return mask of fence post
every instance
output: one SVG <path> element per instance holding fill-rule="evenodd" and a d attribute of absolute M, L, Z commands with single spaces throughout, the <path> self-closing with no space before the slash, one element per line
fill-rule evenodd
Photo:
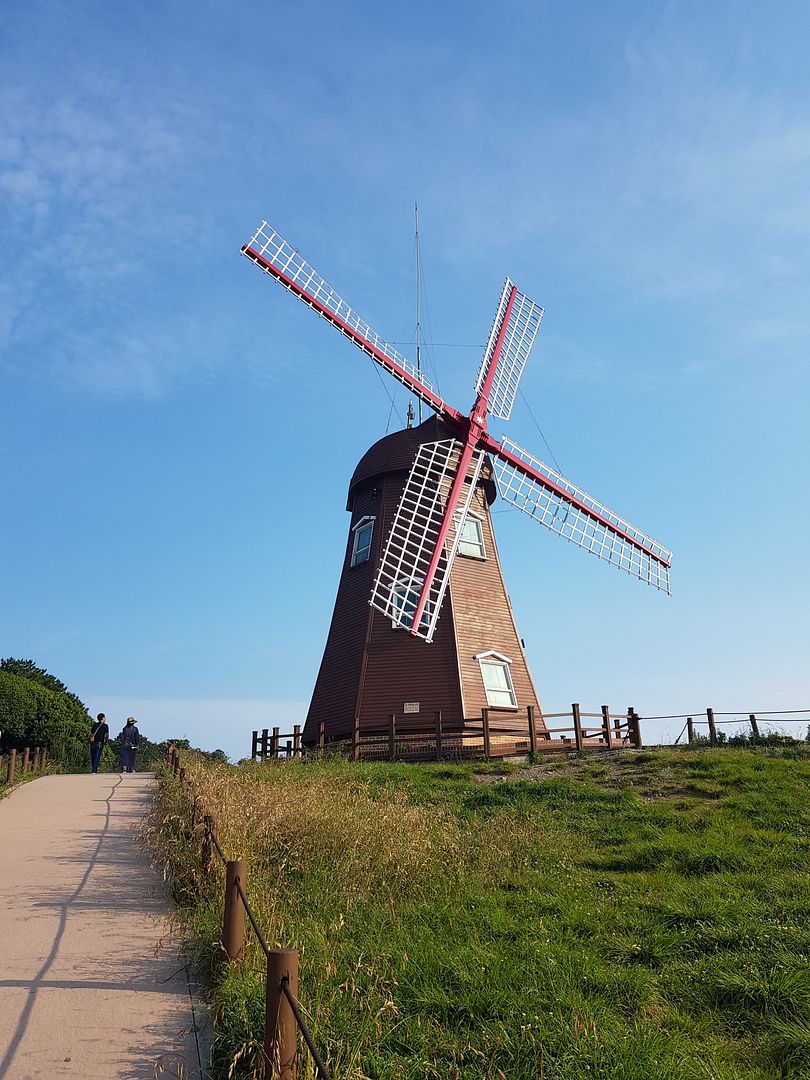
<path fill-rule="evenodd" d="M 536 754 L 537 750 L 537 736 L 535 716 L 535 710 L 533 705 L 527 705 L 527 711 L 528 729 L 529 733 L 530 751 L 531 754 Z"/>
<path fill-rule="evenodd" d="M 44 769 L 46 765 L 48 758 L 48 751 L 47 747 L 43 747 L 42 750 L 40 767 Z"/>
<path fill-rule="evenodd" d="M 389 760 L 393 762 L 396 760 L 396 715 L 392 713 L 393 714 L 389 714 Z"/>
<path fill-rule="evenodd" d="M 689 716 L 687 719 L 687 741 L 689 745 L 693 744 L 695 740 L 694 722 L 693 717 Z"/>
<path fill-rule="evenodd" d="M 176 779 L 178 777 L 180 768 L 180 758 L 179 753 L 175 750 L 173 760 L 173 775 Z"/>
<path fill-rule="evenodd" d="M 241 859 L 226 862 L 226 878 L 222 936 L 221 943 L 224 956 L 229 960 L 239 960 L 242 956 L 244 945 L 244 933 L 245 909 L 235 885 L 237 876 L 244 893 L 246 889 L 246 861 Z"/>
<path fill-rule="evenodd" d="M 442 719 L 442 714 L 441 710 L 437 710 L 435 714 L 435 728 L 436 756 L 437 760 L 442 760 L 443 754 L 443 742 Z"/>
<path fill-rule="evenodd" d="M 262 763 L 266 762 L 268 754 L 269 738 L 269 730 L 265 728 L 266 729 L 262 729 L 260 745 L 260 759 Z"/>
<path fill-rule="evenodd" d="M 251 755 L 251 761 L 255 762 L 257 757 L 258 747 L 258 736 L 259 734 L 257 730 L 252 730 Z"/>
<path fill-rule="evenodd" d="M 271 759 L 276 760 L 280 757 L 280 728 L 277 726 L 273 726 L 270 746 L 270 755 Z"/>
<path fill-rule="evenodd" d="M 707 708 L 706 712 L 709 729 L 710 747 L 717 747 L 717 735 L 715 722 L 712 708 Z"/>
<path fill-rule="evenodd" d="M 179 770 L 179 780 L 181 785 L 185 785 L 186 779 L 186 770 L 183 766 Z"/>
<path fill-rule="evenodd" d="M 632 717 L 632 735 L 631 744 L 635 748 L 639 750 L 643 748 L 643 742 L 641 732 L 640 721 L 641 719 L 632 706 L 630 708 L 630 713 Z"/>
<path fill-rule="evenodd" d="M 21 768 L 21 775 L 24 776 L 26 775 L 29 769 L 30 748 L 25 746 L 23 753 Z"/>
<path fill-rule="evenodd" d="M 359 716 L 355 716 L 354 720 L 352 746 L 353 760 L 359 760 L 360 756 L 360 720 Z"/>
<path fill-rule="evenodd" d="M 608 748 L 613 748 L 613 735 L 609 713 L 609 706 L 604 705 L 601 706 L 602 718 L 602 730 L 605 743 Z"/>
<path fill-rule="evenodd" d="M 9 752 L 7 771 L 7 783 L 9 784 L 13 783 L 15 775 L 16 759 L 16 748 L 11 748 Z"/>
<path fill-rule="evenodd" d="M 321 721 L 319 725 L 319 754 L 322 759 L 325 752 L 325 722 Z"/>
<path fill-rule="evenodd" d="M 749 719 L 751 726 L 753 735 L 755 739 L 760 739 L 760 734 L 757 721 L 755 714 L 751 713 L 753 714 L 749 714 Z"/>
<path fill-rule="evenodd" d="M 489 721 L 489 712 L 488 708 L 482 708 L 482 715 L 483 745 L 485 758 L 489 759 L 491 747 Z"/>
<path fill-rule="evenodd" d="M 279 949 L 270 951 L 267 960 L 266 1002 L 264 1042 L 264 1080 L 297 1080 L 297 1037 L 296 1022 L 288 1000 L 282 990 L 282 983 L 286 981 L 286 985 L 294 998 L 298 999 L 298 950 Z"/>
<path fill-rule="evenodd" d="M 301 759 L 302 754 L 301 747 L 301 728 L 300 724 L 295 724 L 293 732 L 293 754 L 295 759 Z"/>
<path fill-rule="evenodd" d="M 583 741 L 581 721 L 580 711 L 580 707 L 578 703 L 572 703 L 572 712 L 576 750 L 580 753 L 583 749 Z"/>

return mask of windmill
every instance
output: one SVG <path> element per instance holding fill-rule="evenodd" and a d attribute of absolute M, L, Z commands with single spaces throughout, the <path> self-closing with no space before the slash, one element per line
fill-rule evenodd
<path fill-rule="evenodd" d="M 388 624 L 423 642 L 433 644 L 459 556 L 480 531 L 482 489 L 495 480 L 500 497 L 558 535 L 659 590 L 670 592 L 670 552 L 508 438 L 497 441 L 487 431 L 488 416 L 509 420 L 521 378 L 544 311 L 506 278 L 476 380 L 474 405 L 467 415 L 446 403 L 417 368 L 376 333 L 268 222 L 262 222 L 241 253 L 330 323 L 413 394 L 436 415 L 416 430 L 420 437 L 397 442 L 395 472 L 403 469 L 402 453 L 410 457 L 383 546 L 378 550 L 368 603 Z M 475 654 L 487 676 L 495 678 L 500 660 L 489 662 L 489 654 L 513 662 L 494 649 Z M 358 541 L 351 535 L 347 568 Z M 485 511 L 494 496 L 482 500 Z M 377 519 L 368 514 L 358 522 Z"/>

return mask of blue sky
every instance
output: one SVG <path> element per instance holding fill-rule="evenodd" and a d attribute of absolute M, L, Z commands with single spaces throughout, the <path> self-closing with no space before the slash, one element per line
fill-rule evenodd
<path fill-rule="evenodd" d="M 807 672 L 808 585 L 804 554 L 810 527 L 807 493 L 810 312 L 810 8 L 803 3 L 499 3 L 300 5 L 185 3 L 128 6 L 6 1 L 0 17 L 0 451 L 3 468 L 1 654 L 35 658 L 116 723 L 133 711 L 150 736 L 184 733 L 198 744 L 245 753 L 251 728 L 303 719 L 329 622 L 347 527 L 345 490 L 354 465 L 370 443 L 401 424 L 408 396 L 390 379 L 383 388 L 369 360 L 241 259 L 238 248 L 265 217 L 390 341 L 414 340 L 413 201 L 419 202 L 430 321 L 430 370 L 446 399 L 465 411 L 504 275 L 547 309 L 522 390 L 566 476 L 674 550 L 672 599 L 645 588 L 510 511 L 495 515 L 501 558 L 539 692 L 546 709 L 633 704 L 641 714 L 810 707 Z M 519 402 L 507 432 L 545 460 L 549 457 L 529 410 Z M 675 722 L 647 725 L 648 736 L 678 735 Z"/>

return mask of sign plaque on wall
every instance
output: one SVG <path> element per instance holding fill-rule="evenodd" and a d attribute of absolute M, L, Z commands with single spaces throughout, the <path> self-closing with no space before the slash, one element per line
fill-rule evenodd
<path fill-rule="evenodd" d="M 405 702 L 403 705 L 403 712 L 406 714 L 410 714 L 419 713 L 420 709 L 420 702 Z"/>

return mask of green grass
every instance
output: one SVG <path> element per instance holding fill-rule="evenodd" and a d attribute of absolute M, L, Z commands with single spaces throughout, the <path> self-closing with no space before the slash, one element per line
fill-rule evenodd
<path fill-rule="evenodd" d="M 810 755 L 798 750 L 651 751 L 562 761 L 523 772 L 476 766 L 416 766 L 338 762 L 241 768 L 193 766 L 203 801 L 216 815 L 225 852 L 249 858 L 249 894 L 271 943 L 301 950 L 301 1001 L 338 1080 L 604 1078 L 798 1078 L 810 1074 Z M 204 889 L 195 870 L 197 853 L 188 835 L 186 798 L 170 780 L 161 785 L 154 823 L 154 837 L 170 870 L 196 960 L 211 967 L 219 930 L 221 882 Z M 255 1075 L 264 1013 L 260 955 L 252 943 L 244 964 L 214 975 L 217 1062 L 236 1076 Z"/>

